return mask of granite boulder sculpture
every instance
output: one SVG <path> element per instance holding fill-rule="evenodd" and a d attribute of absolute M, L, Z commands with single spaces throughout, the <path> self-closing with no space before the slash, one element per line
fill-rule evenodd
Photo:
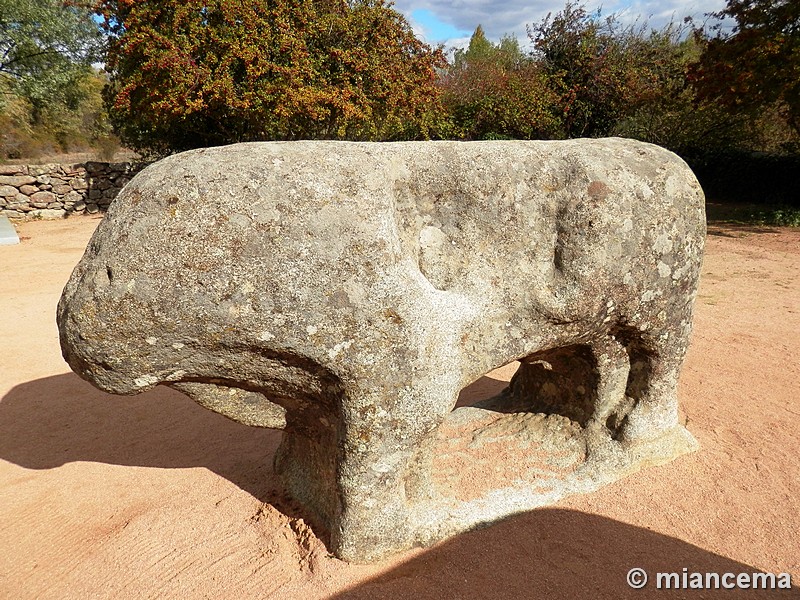
<path fill-rule="evenodd" d="M 660 148 L 628 139 L 545 142 L 253 143 L 190 151 L 167 158 L 140 172 L 115 200 L 64 290 L 57 316 L 64 357 L 79 376 L 114 394 L 136 394 L 163 383 L 184 392 L 206 407 L 248 425 L 285 429 L 274 465 L 286 488 L 330 534 L 331 551 L 347 561 L 366 562 L 553 501 L 568 493 L 590 491 L 644 466 L 668 461 L 697 444 L 678 420 L 677 381 L 688 342 L 705 234 L 704 195 L 690 170 L 678 157 Z M 517 360 L 522 364 L 506 390 L 473 406 L 454 408 L 461 390 L 494 369 Z"/>

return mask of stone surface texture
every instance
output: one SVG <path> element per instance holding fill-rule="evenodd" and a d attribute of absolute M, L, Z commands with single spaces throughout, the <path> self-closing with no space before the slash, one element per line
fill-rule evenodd
<path fill-rule="evenodd" d="M 64 291 L 57 313 L 64 357 L 79 375 L 112 394 L 136 394 L 161 383 L 181 390 L 206 407 L 249 425 L 285 429 L 275 467 L 287 490 L 330 535 L 330 550 L 345 560 L 367 562 L 557 500 L 565 494 L 590 491 L 645 466 L 663 463 L 697 446 L 678 419 L 677 382 L 688 340 L 705 235 L 704 197 L 695 177 L 676 155 L 657 147 L 627 139 L 545 142 L 417 142 L 382 144 L 326 142 L 254 143 L 191 151 L 164 159 L 136 175 L 110 207 Z M 522 364 L 506 390 L 473 406 L 454 408 L 461 390 L 495 368 L 518 360 Z M 461 493 L 458 482 L 464 476 L 485 482 L 479 495 Z"/>

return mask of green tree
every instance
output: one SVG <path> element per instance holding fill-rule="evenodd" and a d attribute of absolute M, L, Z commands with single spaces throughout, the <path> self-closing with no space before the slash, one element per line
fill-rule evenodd
<path fill-rule="evenodd" d="M 687 28 L 671 23 L 660 29 L 650 29 L 646 23 L 623 24 L 613 15 L 602 19 L 599 12 L 589 14 L 583 6 L 568 2 L 563 10 L 554 16 L 550 15 L 528 31 L 535 47 L 535 55 L 546 71 L 549 84 L 558 97 L 558 111 L 564 125 L 564 134 L 569 137 L 609 135 L 621 135 L 659 144 L 680 152 L 694 152 L 699 148 L 719 147 L 743 139 L 744 123 L 716 104 L 697 100 L 694 89 L 687 84 L 687 72 L 702 50 L 695 39 L 686 36 Z"/>
<path fill-rule="evenodd" d="M 776 106 L 795 133 L 800 134 L 800 2 L 796 0 L 728 0 L 726 9 L 713 15 L 718 19 L 733 19 L 737 24 L 727 33 L 722 23 L 715 25 L 716 35 L 708 40 L 702 28 L 696 31 L 697 37 L 706 43 L 702 57 L 692 70 L 691 77 L 701 99 L 719 103 L 730 109 L 756 115 Z"/>
<path fill-rule="evenodd" d="M 754 140 L 755 134 L 748 121 L 732 113 L 717 103 L 699 100 L 687 79 L 688 70 L 699 54 L 699 49 L 693 38 L 684 39 L 681 32 L 664 30 L 638 40 L 643 64 L 632 83 L 636 90 L 626 110 L 622 112 L 609 134 L 633 138 L 657 144 L 674 151 L 687 158 L 718 152 L 725 148 L 739 147 L 747 140 Z"/>
<path fill-rule="evenodd" d="M 491 58 L 495 54 L 496 50 L 495 46 L 486 38 L 485 33 L 481 25 L 479 23 L 470 39 L 470 42 L 466 51 L 459 51 L 467 61 L 474 61 Z"/>
<path fill-rule="evenodd" d="M 516 38 L 506 35 L 497 46 L 486 38 L 482 28 L 478 25 L 466 50 L 458 49 L 454 54 L 453 64 L 443 71 L 440 80 L 445 108 L 454 127 L 454 136 L 464 139 L 500 139 L 504 138 L 535 139 L 559 137 L 560 123 L 553 111 L 557 98 L 548 87 L 543 69 L 523 53 Z"/>
<path fill-rule="evenodd" d="M 161 154 L 196 147 L 254 140 L 289 140 L 314 138 L 380 140 L 426 137 L 438 103 L 434 69 L 445 62 L 442 54 L 417 40 L 403 17 L 379 0 L 310 0 L 269 2 L 176 0 L 160 1 L 113 0 L 101 2 L 97 7 L 112 37 L 107 62 L 112 81 L 104 93 L 112 122 L 124 142 L 138 150 Z"/>
<path fill-rule="evenodd" d="M 54 102 L 66 103 L 74 108 L 82 99 L 78 82 L 90 72 L 89 65 L 99 57 L 102 42 L 100 32 L 88 7 L 77 3 L 68 3 L 58 0 L 0 0 L 0 87 L 7 93 L 15 93 L 30 102 L 35 112 L 42 111 L 47 104 Z"/>
<path fill-rule="evenodd" d="M 0 111 L 0 158 L 37 160 L 43 155 L 51 155 L 63 152 L 86 151 L 95 147 L 104 158 L 118 148 L 118 142 L 113 138 L 103 105 L 101 92 L 107 80 L 103 73 L 89 70 L 84 76 L 75 78 L 69 90 L 70 102 L 50 101 L 35 109 L 32 103 L 9 88 L 3 89 L 3 107 Z M 0 79 L 0 90 L 5 82 Z"/>
<path fill-rule="evenodd" d="M 567 137 L 595 136 L 608 134 L 630 105 L 631 79 L 635 55 L 627 50 L 616 30 L 617 22 L 611 17 L 602 21 L 599 12 L 589 14 L 584 6 L 569 1 L 563 10 L 555 15 L 551 14 L 528 30 L 529 37 L 533 43 L 535 55 L 541 62 L 547 74 L 549 84 L 559 98 L 559 111 Z"/>

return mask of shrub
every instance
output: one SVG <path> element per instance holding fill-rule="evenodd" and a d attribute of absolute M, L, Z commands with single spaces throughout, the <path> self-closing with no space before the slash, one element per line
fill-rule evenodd
<path fill-rule="evenodd" d="M 258 3 L 235 0 L 209 2 L 171 0 L 157 3 L 118 0 L 98 4 L 112 33 L 107 64 L 112 79 L 104 94 L 111 119 L 123 142 L 136 149 L 156 154 L 239 141 L 316 138 L 378 140 L 426 137 L 438 103 L 434 69 L 443 64 L 443 55 L 417 40 L 403 17 L 379 0 L 346 1 L 342 0 Z"/>

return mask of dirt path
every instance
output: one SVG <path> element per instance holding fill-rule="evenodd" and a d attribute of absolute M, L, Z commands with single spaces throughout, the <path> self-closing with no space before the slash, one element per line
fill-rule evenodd
<path fill-rule="evenodd" d="M 589 496 L 574 496 L 551 508 L 535 511 L 375 566 L 351 566 L 334 559 L 272 485 L 271 458 L 280 434 L 241 426 L 200 407 L 176 392 L 162 388 L 137 397 L 112 397 L 99 392 L 73 375 L 60 356 L 54 313 L 59 294 L 99 220 L 73 219 L 67 221 L 26 223 L 18 227 L 22 245 L 0 247 L 0 598 L 410 598 L 714 598 L 800 598 L 800 230 L 711 227 L 692 343 L 680 390 L 685 419 L 702 446 L 700 451 L 662 467 L 647 470 Z M 796 587 L 788 592 L 744 591 L 670 593 L 653 589 L 630 590 L 624 578 L 631 567 L 673 572 L 791 572 Z M 500 386 L 508 369 L 480 381 L 468 392 L 477 395 Z"/>

